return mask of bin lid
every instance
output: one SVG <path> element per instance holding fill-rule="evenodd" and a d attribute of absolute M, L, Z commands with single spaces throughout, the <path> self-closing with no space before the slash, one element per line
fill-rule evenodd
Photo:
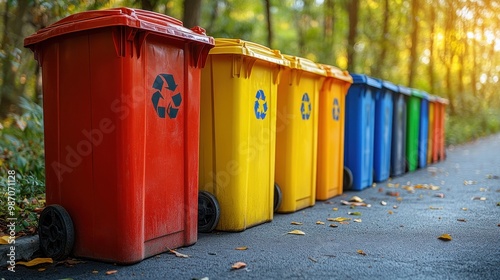
<path fill-rule="evenodd" d="M 289 62 L 290 63 L 289 67 L 293 69 L 297 69 L 308 72 L 323 76 L 326 76 L 326 70 L 324 69 L 318 64 L 308 59 L 300 57 L 288 55 L 284 55 L 284 56 Z"/>
<path fill-rule="evenodd" d="M 414 96 L 424 99 L 428 99 L 428 93 L 425 92 L 421 90 L 412 88 L 411 90 L 411 94 Z"/>
<path fill-rule="evenodd" d="M 319 64 L 326 72 L 327 77 L 331 77 L 351 83 L 353 82 L 352 76 L 348 73 L 350 72 L 344 70 L 344 71 L 339 68 L 335 66 L 327 65 L 323 64 Z"/>
<path fill-rule="evenodd" d="M 215 47 L 211 49 L 209 53 L 210 55 L 225 54 L 235 54 L 247 56 L 252 57 L 269 62 L 281 65 L 289 66 L 289 63 L 284 57 L 279 50 L 273 50 L 265 46 L 255 43 L 239 39 L 215 38 Z"/>
<path fill-rule="evenodd" d="M 351 74 L 351 75 L 353 79 L 353 84 L 364 84 L 377 88 L 382 88 L 382 84 L 381 81 L 363 74 Z"/>
<path fill-rule="evenodd" d="M 411 95 L 411 89 L 407 87 L 399 85 L 398 84 L 399 93 L 406 95 L 409 95 L 407 96 Z"/>
<path fill-rule="evenodd" d="M 447 105 L 449 104 L 449 100 L 448 99 L 437 96 L 436 97 L 436 101 L 443 104 Z"/>
<path fill-rule="evenodd" d="M 113 26 L 127 26 L 179 38 L 186 40 L 196 41 L 213 45 L 214 41 L 212 37 L 206 36 L 204 28 L 196 27 L 190 29 L 183 27 L 182 21 L 176 19 L 165 15 L 149 11 L 122 7 L 113 9 L 89 11 L 74 14 L 38 31 L 24 40 L 25 47 L 39 43 L 48 39 L 80 31 L 88 30 Z"/>
<path fill-rule="evenodd" d="M 398 92 L 398 87 L 396 85 L 391 82 L 384 80 L 382 82 L 382 87 L 385 89 L 387 89 L 393 92 Z"/>

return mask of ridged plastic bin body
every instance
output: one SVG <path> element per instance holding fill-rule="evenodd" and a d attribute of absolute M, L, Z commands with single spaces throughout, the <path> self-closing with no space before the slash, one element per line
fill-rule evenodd
<path fill-rule="evenodd" d="M 428 136 L 427 141 L 428 145 L 427 150 L 427 157 L 426 161 L 428 165 L 434 162 L 433 161 L 434 156 L 438 157 L 437 156 L 437 148 L 436 150 L 437 145 L 435 142 L 435 135 L 437 135 L 436 122 L 436 113 L 437 109 L 435 104 L 436 100 L 434 96 L 430 95 L 428 97 L 429 102 L 428 107 L 429 105 L 429 111 Z"/>
<path fill-rule="evenodd" d="M 353 177 L 353 181 L 352 190 L 361 190 L 372 185 L 373 181 L 374 143 L 375 119 L 375 100 L 382 86 L 379 81 L 368 76 L 356 74 L 352 74 L 353 79 L 353 83 L 349 89 L 346 100 L 345 147 L 345 166 L 351 170 Z"/>
<path fill-rule="evenodd" d="M 408 99 L 407 108 L 407 127 L 406 148 L 407 170 L 410 172 L 417 170 L 418 165 L 419 133 L 420 119 L 421 102 L 422 96 L 418 90 L 411 89 L 411 94 Z"/>
<path fill-rule="evenodd" d="M 391 176 L 399 176 L 405 174 L 406 162 L 406 142 L 407 120 L 407 103 L 408 97 L 412 94 L 409 88 L 398 86 L 398 92 L 393 95 L 393 120 L 392 133 L 391 166 Z"/>
<path fill-rule="evenodd" d="M 421 103 L 419 127 L 419 133 L 418 156 L 418 168 L 422 168 L 427 166 L 427 156 L 428 146 L 429 124 L 429 98 L 427 93 L 421 92 L 422 96 Z"/>
<path fill-rule="evenodd" d="M 317 172 L 316 195 L 316 200 L 326 200 L 335 196 L 342 194 L 343 190 L 344 149 L 345 102 L 345 97 L 352 82 L 352 77 L 347 73 L 333 66 L 321 65 L 327 72 L 327 77 L 323 83 L 319 96 L 319 109 L 318 124 L 319 128 L 318 135 L 318 159 Z"/>
<path fill-rule="evenodd" d="M 273 217 L 275 150 L 277 92 L 281 68 L 288 63 L 279 52 L 254 43 L 236 39 L 216 39 L 216 47 L 212 49 L 202 74 L 200 152 L 200 189 L 214 194 L 220 205 L 220 218 L 216 229 L 226 231 L 242 231 L 249 227 L 271 221 Z"/>
<path fill-rule="evenodd" d="M 278 88 L 278 115 L 276 129 L 276 182 L 282 190 L 282 202 L 277 212 L 294 212 L 300 209 L 314 205 L 316 198 L 316 181 L 318 134 L 318 112 L 319 92 L 327 72 L 317 64 L 303 58 L 287 56 L 291 66 L 284 69 Z"/>
<path fill-rule="evenodd" d="M 133 263 L 173 248 L 192 244 L 197 241 L 198 145 L 200 74 L 208 52 L 213 46 L 213 38 L 205 36 L 199 29 L 195 32 L 183 27 L 181 22 L 167 16 L 145 11 L 122 8 L 100 11 L 90 11 L 70 16 L 26 38 L 25 45 L 33 50 L 42 69 L 43 81 L 44 128 L 46 175 L 46 205 L 59 204 L 65 208 L 73 221 L 75 232 L 74 255 L 108 262 Z"/>
<path fill-rule="evenodd" d="M 391 152 L 392 140 L 393 104 L 393 97 L 398 90 L 397 86 L 387 81 L 382 81 L 382 88 L 377 96 L 375 106 L 375 125 L 374 148 L 374 182 L 381 182 L 387 180 L 390 175 Z"/>
<path fill-rule="evenodd" d="M 439 97 L 438 96 L 436 105 L 437 111 L 436 109 L 437 114 L 436 118 L 437 128 L 437 133 L 436 131 L 437 139 L 436 141 L 437 143 L 438 152 L 437 150 L 438 157 L 438 160 L 441 161 L 445 160 L 446 156 L 445 143 L 445 134 L 446 136 L 445 127 L 446 111 L 446 107 L 449 103 L 448 99 L 443 98 Z"/>

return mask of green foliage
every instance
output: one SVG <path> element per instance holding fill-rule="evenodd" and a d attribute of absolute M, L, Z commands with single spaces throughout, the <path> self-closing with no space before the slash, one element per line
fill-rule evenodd
<path fill-rule="evenodd" d="M 486 110 L 477 112 L 472 115 L 468 114 L 454 115 L 449 116 L 446 120 L 446 145 L 455 145 L 467 142 L 495 133 L 500 132 L 500 110 Z"/>
<path fill-rule="evenodd" d="M 36 225 L 36 214 L 33 210 L 44 202 L 45 190 L 44 148 L 43 143 L 43 115 L 41 106 L 26 99 L 21 98 L 20 106 L 25 112 L 21 115 L 10 114 L 0 125 L 0 168 L 2 176 L 0 180 L 2 186 L 0 200 L 0 220 L 4 220 L 9 216 L 7 211 L 8 187 L 8 170 L 15 171 L 16 175 L 16 181 L 12 186 L 15 190 L 15 198 L 16 204 L 15 213 L 17 218 L 16 231 L 22 231 Z"/>

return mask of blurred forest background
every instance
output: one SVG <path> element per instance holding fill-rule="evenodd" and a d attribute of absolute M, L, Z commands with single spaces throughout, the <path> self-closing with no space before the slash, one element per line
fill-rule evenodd
<path fill-rule="evenodd" d="M 206 29 L 208 35 L 215 37 L 239 38 L 259 43 L 288 54 L 305 57 L 317 62 L 334 65 L 354 73 L 361 73 L 387 80 L 397 84 L 420 89 L 449 99 L 447 122 L 447 144 L 456 144 L 499 131 L 500 127 L 500 0 L 254 0 L 69 0 L 0 0 L 0 170 L 13 169 L 24 176 L 18 176 L 22 186 L 19 197 L 36 199 L 36 194 L 44 192 L 44 174 L 41 75 L 31 51 L 23 47 L 24 38 L 66 16 L 88 10 L 125 6 L 155 11 L 183 20 L 186 27 L 198 25 Z M 37 205 L 31 201 L 24 200 L 25 205 Z"/>

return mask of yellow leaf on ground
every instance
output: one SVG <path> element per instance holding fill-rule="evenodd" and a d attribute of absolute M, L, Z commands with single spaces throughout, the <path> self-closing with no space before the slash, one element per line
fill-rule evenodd
<path fill-rule="evenodd" d="M 335 218 L 327 218 L 328 221 L 336 222 L 340 222 L 349 221 L 352 219 L 350 218 L 341 217 L 337 217 Z"/>
<path fill-rule="evenodd" d="M 8 235 L 7 235 L 0 237 L 0 245 L 5 245 L 9 244 L 9 239 L 12 238 Z"/>
<path fill-rule="evenodd" d="M 53 263 L 53 259 L 51 258 L 36 258 L 32 260 L 27 262 L 23 261 L 20 261 L 15 264 L 18 264 L 23 265 L 28 267 L 35 266 L 39 264 L 46 263 Z"/>
<path fill-rule="evenodd" d="M 246 246 L 243 246 L 235 248 L 235 250 L 246 250 L 249 248 Z"/>
<path fill-rule="evenodd" d="M 301 235 L 305 235 L 305 233 L 303 231 L 299 230 L 293 230 L 289 232 L 288 233 L 288 234 Z"/>
<path fill-rule="evenodd" d="M 450 241 L 452 240 L 452 236 L 451 238 L 450 234 L 443 234 L 437 238 L 444 241 Z"/>
<path fill-rule="evenodd" d="M 355 219 L 352 221 L 359 223 L 363 222 L 362 221 L 362 219 Z"/>
<path fill-rule="evenodd" d="M 316 224 L 320 225 L 324 225 L 325 223 L 321 221 L 317 221 Z"/>
<path fill-rule="evenodd" d="M 246 263 L 242 262 L 238 262 L 234 263 L 231 267 L 233 269 L 239 269 L 243 268 L 247 266 Z"/>
<path fill-rule="evenodd" d="M 294 225 L 303 225 L 303 223 L 302 222 L 298 222 L 292 221 L 291 224 Z"/>
<path fill-rule="evenodd" d="M 361 255 L 366 256 L 367 254 L 362 250 L 357 250 L 357 253 Z"/>
<path fill-rule="evenodd" d="M 350 202 L 363 202 L 363 198 L 362 200 L 361 198 L 357 196 L 354 196 L 350 198 L 349 201 Z"/>

